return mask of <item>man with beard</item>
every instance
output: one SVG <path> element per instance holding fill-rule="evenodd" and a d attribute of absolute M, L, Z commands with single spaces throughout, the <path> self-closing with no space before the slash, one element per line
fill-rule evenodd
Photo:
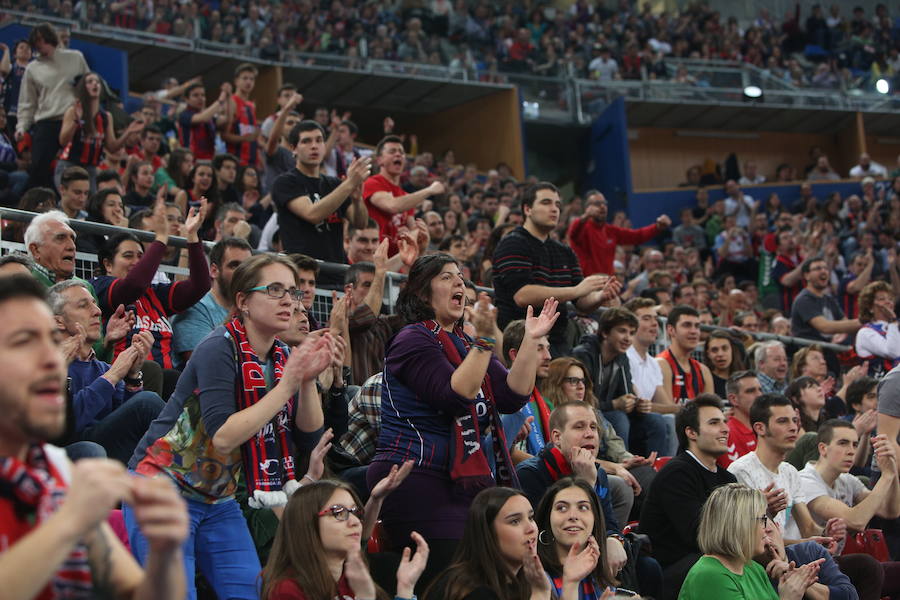
<path fill-rule="evenodd" d="M 186 363 L 197 344 L 216 327 L 225 321 L 232 307 L 233 299 L 229 297 L 230 282 L 235 269 L 245 260 L 251 256 L 251 248 L 247 241 L 229 236 L 216 243 L 210 252 L 210 276 L 212 280 L 211 289 L 195 304 L 173 318 L 174 345 L 175 355 Z"/>
<path fill-rule="evenodd" d="M 551 238 L 550 234 L 558 225 L 561 207 L 559 191 L 551 182 L 540 182 L 528 188 L 523 195 L 522 204 L 526 217 L 525 224 L 513 230 L 500 241 L 493 256 L 494 270 L 493 275 L 498 311 L 498 326 L 503 328 L 511 321 L 523 318 L 528 304 L 539 310 L 547 298 L 554 297 L 562 304 L 572 301 L 580 312 L 590 313 L 608 299 L 616 297 L 621 286 L 616 280 L 599 274 L 584 277 L 573 249 Z M 566 339 L 567 319 L 563 318 L 557 320 L 549 336 L 552 356 L 561 356 L 568 353 L 570 346 Z"/>
<path fill-rule="evenodd" d="M 671 224 L 671 219 L 665 215 L 658 216 L 654 224 L 638 229 L 629 229 L 607 224 L 608 205 L 604 195 L 596 190 L 590 190 L 585 197 L 585 213 L 580 217 L 575 219 L 569 227 L 567 237 L 580 262 L 584 276 L 600 273 L 609 275 L 613 274 L 613 261 L 617 245 L 640 245 L 652 239 L 667 229 Z"/>
<path fill-rule="evenodd" d="M 357 228 L 368 223 L 369 215 L 360 195 L 360 188 L 370 168 L 370 158 L 364 157 L 354 160 L 348 168 L 346 177 L 343 181 L 321 174 L 320 167 L 324 155 L 325 137 L 323 128 L 315 121 L 302 121 L 290 132 L 288 142 L 297 157 L 294 169 L 279 176 L 274 182 L 271 193 L 278 212 L 279 234 L 286 253 L 304 254 L 326 262 L 346 264 L 347 260 L 343 245 L 344 219 Z M 322 273 L 318 284 L 335 289 L 343 283 L 339 273 Z"/>
<path fill-rule="evenodd" d="M 858 319 L 846 319 L 838 301 L 830 292 L 830 282 L 831 270 L 824 258 L 816 257 L 805 260 L 800 269 L 807 285 L 797 296 L 791 309 L 791 332 L 793 336 L 827 342 L 842 343 L 849 334 L 854 334 L 861 326 Z M 839 373 L 840 367 L 837 357 L 831 350 L 824 352 L 830 372 Z"/>
<path fill-rule="evenodd" d="M 0 578 L 6 595 L 12 598 L 42 598 L 81 597 L 184 598 L 186 591 L 181 547 L 188 534 L 188 516 L 184 502 L 169 481 L 130 477 L 123 465 L 108 459 L 85 459 L 72 466 L 61 450 L 44 442 L 60 436 L 65 428 L 65 361 L 58 343 L 59 332 L 45 300 L 45 288 L 32 277 L 16 275 L 0 279 L 0 364 L 4 370 L 0 404 L 0 490 Z M 120 502 L 131 503 L 151 551 L 144 571 L 105 522 L 109 514 Z"/>

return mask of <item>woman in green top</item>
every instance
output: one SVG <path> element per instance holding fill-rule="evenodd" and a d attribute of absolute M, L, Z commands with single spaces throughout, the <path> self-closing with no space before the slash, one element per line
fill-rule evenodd
<path fill-rule="evenodd" d="M 701 513 L 697 542 L 704 554 L 690 570 L 678 596 L 679 600 L 701 600 L 712 598 L 719 600 L 802 600 L 807 588 L 817 580 L 819 563 L 811 563 L 784 573 L 778 581 L 778 592 L 774 589 L 763 567 L 754 561 L 752 557 L 764 554 L 773 525 L 766 515 L 766 500 L 761 492 L 741 484 L 733 483 L 715 489 L 705 503 Z"/>

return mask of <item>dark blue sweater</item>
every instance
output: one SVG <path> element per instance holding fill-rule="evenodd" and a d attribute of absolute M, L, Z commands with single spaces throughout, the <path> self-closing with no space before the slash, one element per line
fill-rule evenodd
<path fill-rule="evenodd" d="M 95 424 L 107 416 L 135 393 L 126 391 L 124 382 L 121 381 L 115 386 L 101 376 L 111 368 L 109 364 L 95 358 L 85 361 L 75 360 L 69 365 L 68 372 L 75 418 L 75 432 L 80 433 L 90 426 Z"/>

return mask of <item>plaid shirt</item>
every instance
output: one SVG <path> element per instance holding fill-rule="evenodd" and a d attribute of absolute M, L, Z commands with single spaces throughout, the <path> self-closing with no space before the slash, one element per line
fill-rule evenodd
<path fill-rule="evenodd" d="M 377 442 L 381 424 L 381 397 L 383 372 L 378 372 L 367 379 L 349 403 L 348 431 L 343 435 L 339 443 L 345 451 L 354 457 L 363 465 L 369 464 L 374 456 L 377 448 Z"/>

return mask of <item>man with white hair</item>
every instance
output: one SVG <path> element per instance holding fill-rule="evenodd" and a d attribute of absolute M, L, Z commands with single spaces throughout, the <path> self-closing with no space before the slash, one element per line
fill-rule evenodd
<path fill-rule="evenodd" d="M 775 393 L 784 394 L 787 388 L 788 361 L 784 345 L 777 340 L 758 343 L 754 352 L 754 361 L 756 365 L 757 375 L 762 393 Z"/>
<path fill-rule="evenodd" d="M 32 272 L 39 281 L 48 287 L 59 281 L 73 278 L 75 269 L 76 234 L 69 224 L 69 219 L 62 211 L 52 210 L 37 216 L 32 220 L 24 234 L 24 242 L 28 253 L 34 261 L 35 265 Z"/>

